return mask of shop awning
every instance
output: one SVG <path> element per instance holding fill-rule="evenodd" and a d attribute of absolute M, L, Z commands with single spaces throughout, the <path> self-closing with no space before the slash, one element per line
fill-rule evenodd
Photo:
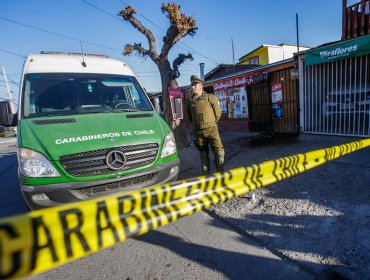
<path fill-rule="evenodd" d="M 311 50 L 306 52 L 305 57 L 305 66 L 311 65 L 329 62 L 332 61 L 337 61 L 342 59 L 364 55 L 370 53 L 370 35 L 366 35 L 358 38 L 342 42 L 328 46 Z"/>

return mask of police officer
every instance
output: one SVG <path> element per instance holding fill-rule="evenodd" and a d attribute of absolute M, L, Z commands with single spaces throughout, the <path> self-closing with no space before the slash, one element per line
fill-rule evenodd
<path fill-rule="evenodd" d="M 209 145 L 210 145 L 215 157 L 215 162 L 217 171 L 222 172 L 224 171 L 223 164 L 224 166 L 224 150 L 218 130 L 217 122 L 218 122 L 221 116 L 222 112 L 216 97 L 203 91 L 203 87 L 204 81 L 193 74 L 190 79 L 193 92 L 192 97 L 188 100 L 187 109 L 189 121 L 192 125 L 196 146 L 199 152 L 201 161 L 203 174 L 206 175 L 210 174 L 210 168 Z"/>

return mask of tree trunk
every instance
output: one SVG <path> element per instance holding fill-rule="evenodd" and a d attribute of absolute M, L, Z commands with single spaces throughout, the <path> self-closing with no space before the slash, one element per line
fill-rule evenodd
<path fill-rule="evenodd" d="M 187 132 L 182 126 L 180 120 L 173 120 L 173 116 L 172 113 L 168 88 L 170 85 L 171 80 L 171 76 L 172 71 L 169 63 L 164 65 L 158 66 L 160 72 L 162 83 L 162 93 L 164 113 L 164 118 L 172 130 L 175 136 L 176 141 L 177 149 L 180 150 L 190 145 L 189 140 L 189 136 Z"/>

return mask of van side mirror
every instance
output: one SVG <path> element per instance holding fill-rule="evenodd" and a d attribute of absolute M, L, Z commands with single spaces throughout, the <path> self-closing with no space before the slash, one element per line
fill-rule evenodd
<path fill-rule="evenodd" d="M 11 105 L 9 101 L 0 101 L 0 125 L 6 127 L 12 126 L 16 126 L 17 124 L 17 114 L 12 114 L 11 109 Z"/>

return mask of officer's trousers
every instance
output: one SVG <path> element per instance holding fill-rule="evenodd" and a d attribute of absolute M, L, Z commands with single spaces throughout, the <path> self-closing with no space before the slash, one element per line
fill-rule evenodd
<path fill-rule="evenodd" d="M 197 149 L 199 150 L 202 167 L 203 174 L 206 175 L 210 174 L 210 166 L 209 149 L 209 145 L 214 153 L 215 158 L 215 162 L 217 171 L 222 172 L 224 171 L 223 165 L 224 163 L 224 150 L 217 126 L 213 127 L 202 129 L 198 130 L 194 130 L 195 142 Z"/>

